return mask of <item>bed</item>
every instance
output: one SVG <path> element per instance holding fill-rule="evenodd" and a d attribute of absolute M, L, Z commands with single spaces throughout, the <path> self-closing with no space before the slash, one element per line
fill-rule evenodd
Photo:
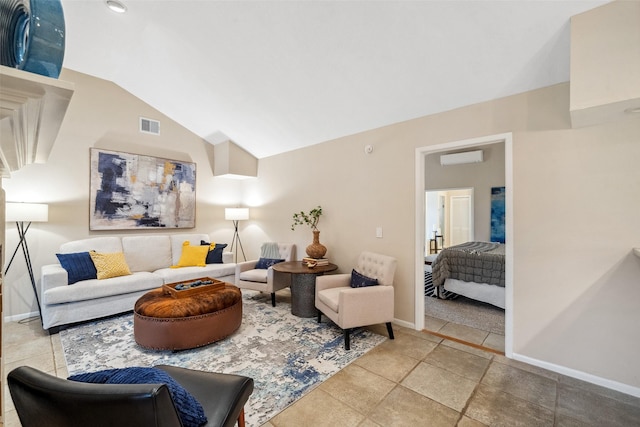
<path fill-rule="evenodd" d="M 432 263 L 431 275 L 432 282 L 436 296 L 440 298 L 447 298 L 452 293 L 494 305 L 504 309 L 505 305 L 505 244 L 486 242 L 468 242 L 443 249 Z"/>

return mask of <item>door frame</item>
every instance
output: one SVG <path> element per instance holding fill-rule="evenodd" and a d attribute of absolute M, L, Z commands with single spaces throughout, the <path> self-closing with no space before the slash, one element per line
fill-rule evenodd
<path fill-rule="evenodd" d="M 506 239 L 505 252 L 505 357 L 513 358 L 513 280 L 514 250 L 513 183 L 513 134 L 511 132 L 421 147 L 416 148 L 415 155 L 415 246 L 414 250 L 415 258 L 415 292 L 414 323 L 416 330 L 424 330 L 424 318 L 425 314 L 424 301 L 424 265 L 425 229 L 425 191 L 425 159 L 427 155 L 448 150 L 480 146 L 494 143 L 503 142 L 505 147 L 505 235 Z"/>

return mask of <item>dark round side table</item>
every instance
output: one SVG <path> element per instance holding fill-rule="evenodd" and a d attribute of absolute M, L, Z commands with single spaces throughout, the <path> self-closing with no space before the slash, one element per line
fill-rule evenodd
<path fill-rule="evenodd" d="M 292 274 L 291 287 L 291 301 L 292 299 L 291 311 L 295 316 L 307 318 L 315 317 L 317 314 L 315 307 L 315 283 L 316 277 L 328 272 L 337 270 L 338 266 L 334 264 L 330 264 L 322 266 L 308 267 L 300 261 L 292 261 L 274 264 L 272 268 L 278 272 Z"/>

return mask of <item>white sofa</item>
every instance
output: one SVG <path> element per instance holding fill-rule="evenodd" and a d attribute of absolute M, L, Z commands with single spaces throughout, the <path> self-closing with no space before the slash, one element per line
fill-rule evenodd
<path fill-rule="evenodd" d="M 83 280 L 68 286 L 68 273 L 59 263 L 42 266 L 39 293 L 41 305 L 43 327 L 51 333 L 58 331 L 60 326 L 108 316 L 133 310 L 134 305 L 138 298 L 151 289 L 160 287 L 164 284 L 205 277 L 215 278 L 230 283 L 235 283 L 235 265 L 232 252 L 223 252 L 223 263 L 209 264 L 203 267 L 195 266 L 176 268 L 169 267 L 177 264 L 182 254 L 182 246 L 185 241 L 189 241 L 191 245 L 199 246 L 202 240 L 209 242 L 211 238 L 206 234 L 186 234 L 98 237 L 68 242 L 61 245 L 59 253 L 64 254 L 92 251 L 107 253 L 122 252 L 132 274 L 100 280 L 96 279 Z"/>

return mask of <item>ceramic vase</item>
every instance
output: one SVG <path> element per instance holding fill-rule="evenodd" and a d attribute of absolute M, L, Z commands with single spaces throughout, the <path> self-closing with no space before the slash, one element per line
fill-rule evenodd
<path fill-rule="evenodd" d="M 319 238 L 320 230 L 313 230 L 313 243 L 306 247 L 306 252 L 308 256 L 316 259 L 323 258 L 327 251 L 327 248 L 319 242 Z"/>

